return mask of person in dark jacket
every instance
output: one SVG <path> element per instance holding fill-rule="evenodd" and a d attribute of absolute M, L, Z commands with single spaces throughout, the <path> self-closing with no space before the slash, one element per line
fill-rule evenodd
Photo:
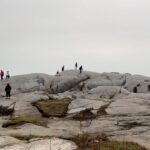
<path fill-rule="evenodd" d="M 76 71 L 78 67 L 78 63 L 76 61 L 75 66 Z"/>
<path fill-rule="evenodd" d="M 60 74 L 58 70 L 56 73 L 56 76 L 60 76 Z"/>
<path fill-rule="evenodd" d="M 65 67 L 64 65 L 62 68 L 62 73 L 64 71 Z"/>
<path fill-rule="evenodd" d="M 11 95 L 11 87 L 9 83 L 8 83 L 5 88 L 6 96 L 7 97 L 9 98 Z"/>
<path fill-rule="evenodd" d="M 79 68 L 80 73 L 82 73 L 83 69 L 83 67 L 81 65 Z"/>

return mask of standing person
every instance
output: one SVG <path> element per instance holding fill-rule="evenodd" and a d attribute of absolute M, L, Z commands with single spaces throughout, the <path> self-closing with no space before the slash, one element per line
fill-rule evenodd
<path fill-rule="evenodd" d="M 4 76 L 4 71 L 2 69 L 0 73 L 1 79 L 2 81 Z"/>
<path fill-rule="evenodd" d="M 56 74 L 56 76 L 59 76 L 59 71 L 57 71 Z"/>
<path fill-rule="evenodd" d="M 62 73 L 64 71 L 65 67 L 64 65 L 62 68 Z"/>
<path fill-rule="evenodd" d="M 78 63 L 76 61 L 75 66 L 76 71 L 78 67 Z"/>
<path fill-rule="evenodd" d="M 11 95 L 11 87 L 9 83 L 8 83 L 5 88 L 6 96 L 8 99 Z"/>
<path fill-rule="evenodd" d="M 80 73 L 82 73 L 83 69 L 82 64 L 79 68 Z"/>
<path fill-rule="evenodd" d="M 6 80 L 10 78 L 10 75 L 8 70 L 6 73 Z"/>

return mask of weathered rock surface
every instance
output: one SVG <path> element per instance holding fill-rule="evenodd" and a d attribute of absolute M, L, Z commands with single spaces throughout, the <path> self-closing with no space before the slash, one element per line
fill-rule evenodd
<path fill-rule="evenodd" d="M 76 145 L 70 141 L 62 140 L 67 138 L 68 139 L 82 133 L 103 133 L 107 134 L 109 138 L 119 140 L 134 141 L 144 146 L 148 149 L 150 149 L 150 87 L 150 78 L 145 76 L 137 75 L 113 73 L 102 73 L 84 72 L 81 74 L 76 70 L 63 71 L 60 76 L 52 76 L 44 74 L 35 74 L 16 76 L 13 77 L 8 81 L 0 81 L 0 105 L 9 107 L 13 103 L 15 103 L 15 111 L 13 116 L 0 116 L 0 149 L 11 150 L 29 149 L 30 146 L 33 149 L 41 149 L 45 150 L 49 148 L 50 139 L 44 137 L 59 137 L 50 142 L 53 149 L 63 149 L 67 150 L 75 149 Z M 65 98 L 71 98 L 72 100 L 68 107 L 67 114 L 61 118 L 57 118 L 53 116 L 49 118 L 42 118 L 47 123 L 46 126 L 42 126 L 29 123 L 23 125 L 8 127 L 10 128 L 2 128 L 2 124 L 8 121 L 13 117 L 20 117 L 24 116 L 37 117 L 41 117 L 41 114 L 36 107 L 32 105 L 34 103 L 40 100 L 46 101 L 50 99 L 55 100 L 60 100 Z M 97 117 L 93 119 L 85 121 L 81 121 L 73 120 L 72 114 L 74 115 L 88 108 L 92 108 Z M 4 94 L 4 89 L 7 82 L 11 83 L 12 89 L 12 95 L 10 99 L 5 99 Z M 33 139 L 28 143 L 25 141 L 18 140 L 12 137 L 21 136 L 28 136 L 31 135 L 39 139 Z M 105 115 L 97 115 L 97 110 L 106 111 Z"/>
<path fill-rule="evenodd" d="M 135 98 L 131 98 L 133 99 L 118 99 L 110 104 L 108 109 L 106 109 L 107 113 L 111 115 L 128 115 L 126 116 L 131 115 L 150 115 L 150 100 L 141 99 Z"/>
<path fill-rule="evenodd" d="M 57 138 L 53 138 L 49 139 L 40 139 L 42 140 L 38 139 L 32 140 L 33 141 L 27 144 L 28 143 L 21 143 L 20 141 L 20 144 L 14 143 L 11 144 L 7 146 L 5 146 L 2 148 L 0 148 L 2 150 L 29 150 L 29 149 L 32 150 L 51 150 L 49 149 L 56 150 L 75 150 L 77 147 L 73 142 Z"/>
<path fill-rule="evenodd" d="M 68 114 L 76 113 L 89 108 L 96 112 L 97 112 L 99 108 L 103 105 L 104 105 L 104 102 L 96 100 L 81 99 L 77 99 L 73 101 L 72 101 L 70 105 L 68 107 Z"/>
<path fill-rule="evenodd" d="M 8 136 L 0 136 L 0 149 L 6 146 L 10 146 L 15 144 L 19 144 L 22 143 L 18 140 L 12 137 Z"/>

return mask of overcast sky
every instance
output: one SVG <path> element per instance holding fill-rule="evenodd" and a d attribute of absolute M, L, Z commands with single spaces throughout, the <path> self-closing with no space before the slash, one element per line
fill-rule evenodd
<path fill-rule="evenodd" d="M 123 73 L 127 72 L 137 74 L 150 75 L 150 0 L 0 0 L 0 69 L 9 70 L 11 74 L 38 73 L 44 73 L 53 74 L 64 65 L 69 69 L 74 68 L 74 64 L 77 60 L 78 64 L 82 64 L 85 70 L 100 72 L 119 72 Z"/>

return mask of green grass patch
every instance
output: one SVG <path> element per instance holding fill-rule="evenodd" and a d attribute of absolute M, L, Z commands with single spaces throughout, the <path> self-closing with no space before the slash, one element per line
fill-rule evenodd
<path fill-rule="evenodd" d="M 11 126 L 15 126 L 22 125 L 26 123 L 31 123 L 37 125 L 46 127 L 46 122 L 42 121 L 40 118 L 28 117 L 17 117 L 15 118 L 11 118 L 11 120 L 7 122 L 6 122 L 1 126 L 4 128 L 10 127 Z"/>
<path fill-rule="evenodd" d="M 52 137 L 50 136 L 45 136 L 31 135 L 13 135 L 15 134 L 11 135 L 13 137 L 19 140 L 26 141 L 28 142 L 29 141 L 32 139 L 36 138 L 40 139 L 38 138 L 43 139 L 49 138 L 48 139 Z"/>
<path fill-rule="evenodd" d="M 71 102 L 71 100 L 69 99 L 64 99 L 60 100 L 40 100 L 34 103 L 33 105 L 37 107 L 37 109 L 41 112 L 42 116 L 47 117 L 64 117 L 66 114 L 68 110 L 68 106 Z"/>
<path fill-rule="evenodd" d="M 147 149 L 141 146 L 136 143 L 130 142 L 123 142 L 113 141 L 109 141 L 109 140 L 105 134 L 100 135 L 92 134 L 82 134 L 84 135 L 80 135 L 74 138 L 73 141 L 77 144 L 78 148 L 77 150 L 145 150 Z"/>
<path fill-rule="evenodd" d="M 13 137 L 20 140 L 27 141 L 28 141 L 34 138 L 42 138 L 40 136 L 30 135 L 12 135 L 12 137 Z"/>

